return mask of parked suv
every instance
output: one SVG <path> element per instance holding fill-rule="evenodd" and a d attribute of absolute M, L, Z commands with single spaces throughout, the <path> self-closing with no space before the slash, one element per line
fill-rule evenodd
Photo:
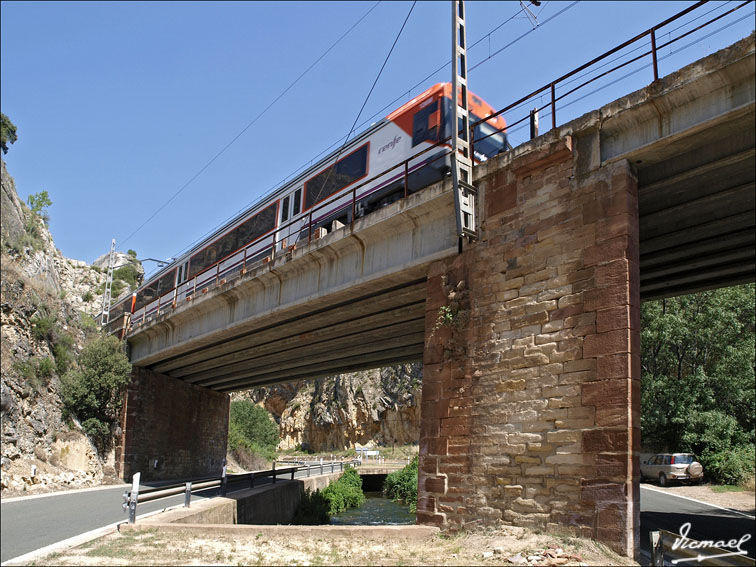
<path fill-rule="evenodd" d="M 689 453 L 662 453 L 655 455 L 641 464 L 641 480 L 645 478 L 654 480 L 658 480 L 660 486 L 667 486 L 671 480 L 699 483 L 703 477 L 703 467 L 696 459 L 694 455 Z"/>

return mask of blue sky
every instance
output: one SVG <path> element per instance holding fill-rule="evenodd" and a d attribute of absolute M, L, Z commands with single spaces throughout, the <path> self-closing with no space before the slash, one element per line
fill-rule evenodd
<path fill-rule="evenodd" d="M 55 242 L 65 256 L 90 261 L 107 251 L 113 237 L 119 250 L 136 249 L 140 257 L 169 258 L 276 186 L 283 179 L 347 134 L 412 4 L 408 2 L 9 2 L 1 5 L 1 108 L 18 127 L 19 140 L 4 158 L 21 197 L 47 189 L 54 204 L 49 211 Z M 535 29 L 518 2 L 468 2 L 468 45 L 482 39 L 469 53 L 470 68 L 501 49 L 505 49 L 470 72 L 470 89 L 499 109 L 688 6 L 690 2 L 545 2 L 531 8 L 540 23 Z M 450 3 L 418 1 L 358 123 L 371 123 L 434 83 L 451 80 L 449 66 L 425 79 L 451 58 Z M 753 29 L 753 3 L 723 22 L 742 20 L 696 42 L 661 62 L 662 76 L 748 35 Z M 559 114 L 560 123 L 652 82 L 651 70 L 647 67 L 626 80 L 606 88 Z M 362 21 L 194 180 L 186 185 L 199 171 L 364 15 Z M 136 229 L 185 184 L 180 196 L 136 233 Z M 698 13 L 735 6 L 734 2 L 713 2 Z M 510 135 L 518 143 L 523 133 Z"/>

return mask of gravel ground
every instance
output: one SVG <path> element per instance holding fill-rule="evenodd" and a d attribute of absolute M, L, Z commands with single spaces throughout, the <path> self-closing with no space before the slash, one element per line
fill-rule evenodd
<path fill-rule="evenodd" d="M 715 505 L 748 513 L 752 515 L 756 515 L 756 494 L 752 491 L 728 492 L 717 493 L 712 491 L 711 485 L 676 485 L 662 488 L 655 484 L 646 484 L 662 491 L 703 501 Z"/>
<path fill-rule="evenodd" d="M 420 565 L 637 565 L 633 560 L 616 555 L 605 547 L 592 541 L 537 533 L 521 528 L 503 526 L 450 536 L 438 535 L 422 541 L 411 541 L 401 538 L 322 537 L 308 533 L 304 526 L 301 535 L 270 536 L 250 530 L 249 535 L 243 534 L 196 537 L 184 532 L 162 532 L 155 530 L 134 532 L 114 533 L 60 553 L 54 553 L 30 564 L 35 565 Z"/>

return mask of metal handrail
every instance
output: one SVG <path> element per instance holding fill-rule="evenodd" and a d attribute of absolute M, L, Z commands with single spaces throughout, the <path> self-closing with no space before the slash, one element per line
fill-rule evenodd
<path fill-rule="evenodd" d="M 667 19 L 569 72 L 522 97 L 493 114 L 470 125 L 472 131 L 476 127 L 520 106 L 539 95 L 548 91 L 550 95 L 550 102 L 535 110 L 536 114 L 540 110 L 551 108 L 551 125 L 553 130 L 557 127 L 556 114 L 557 102 L 569 95 L 603 77 L 627 66 L 632 63 L 650 55 L 652 64 L 654 82 L 659 79 L 658 62 L 658 55 L 659 51 L 703 28 L 708 26 L 751 3 L 747 0 L 726 11 L 664 43 L 657 43 L 657 32 L 663 28 L 706 4 L 708 0 L 701 0 Z M 556 91 L 557 86 L 599 62 L 615 54 L 628 46 L 646 39 L 650 40 L 650 49 L 600 74 L 557 96 Z M 501 131 L 497 128 L 493 133 L 473 141 L 481 141 Z M 513 125 L 523 121 L 526 117 L 508 125 L 510 130 Z"/>
<path fill-rule="evenodd" d="M 274 469 L 234 474 L 226 474 L 224 466 L 224 474 L 216 478 L 203 478 L 157 487 L 152 487 L 140 490 L 139 485 L 140 473 L 136 473 L 133 480 L 132 489 L 123 493 L 123 510 L 128 512 L 130 525 L 136 522 L 136 508 L 138 503 L 143 503 L 185 493 L 184 507 L 190 507 L 192 492 L 212 488 L 220 488 L 222 497 L 226 496 L 229 484 L 248 479 L 249 484 L 240 490 L 254 488 L 256 478 L 263 478 L 272 477 L 272 483 L 275 484 L 279 475 L 291 474 L 291 480 L 294 480 L 297 472 L 306 470 L 308 478 L 313 468 L 319 467 L 320 474 L 325 474 L 326 468 L 330 468 L 330 473 L 336 472 L 335 467 L 339 466 L 339 471 L 344 471 L 344 465 L 359 466 L 360 462 L 356 459 L 349 462 L 340 461 L 332 462 L 321 462 L 317 465 L 309 465 L 280 468 L 276 468 L 274 463 Z"/>

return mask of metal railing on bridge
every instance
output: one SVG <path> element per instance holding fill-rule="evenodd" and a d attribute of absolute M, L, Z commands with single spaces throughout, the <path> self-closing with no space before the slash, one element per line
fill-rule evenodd
<path fill-rule="evenodd" d="M 130 525 L 136 522 L 136 516 L 137 504 L 161 499 L 181 494 L 185 494 L 184 507 L 190 507 L 193 492 L 215 489 L 219 489 L 219 495 L 224 497 L 230 492 L 236 492 L 250 489 L 255 487 L 255 480 L 262 478 L 272 478 L 271 482 L 275 484 L 279 476 L 290 475 L 291 480 L 295 479 L 296 473 L 306 471 L 306 477 L 310 477 L 313 473 L 322 475 L 343 471 L 345 465 L 356 467 L 360 465 L 360 461 L 355 459 L 351 461 L 324 462 L 281 468 L 274 466 L 271 470 L 256 471 L 234 474 L 227 474 L 224 469 L 223 475 L 219 477 L 202 478 L 154 487 L 140 489 L 141 473 L 134 473 L 131 490 L 123 493 L 123 510 L 128 512 Z"/>

